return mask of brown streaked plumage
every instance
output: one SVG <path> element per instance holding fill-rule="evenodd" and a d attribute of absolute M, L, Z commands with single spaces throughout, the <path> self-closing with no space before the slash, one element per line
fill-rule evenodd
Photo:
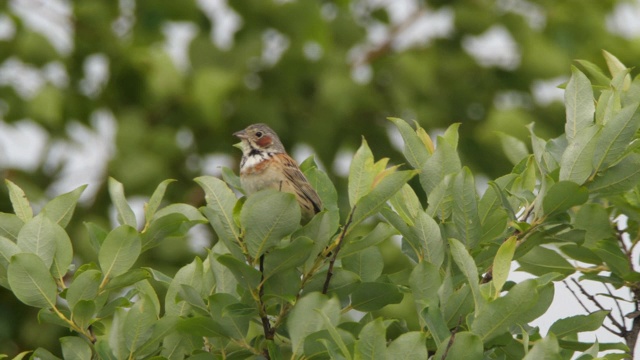
<path fill-rule="evenodd" d="M 297 163 L 287 154 L 277 134 L 265 124 L 255 124 L 233 134 L 241 140 L 243 154 L 240 166 L 240 178 L 242 186 L 248 195 L 261 190 L 271 188 L 294 194 L 301 208 L 302 218 L 305 223 L 322 210 L 322 202 L 318 195 L 299 168 Z"/>

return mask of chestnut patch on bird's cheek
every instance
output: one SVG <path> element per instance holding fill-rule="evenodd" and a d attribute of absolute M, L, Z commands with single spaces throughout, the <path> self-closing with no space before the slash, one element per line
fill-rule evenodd
<path fill-rule="evenodd" d="M 266 135 L 257 140 L 256 143 L 259 145 L 257 146 L 264 147 L 269 146 L 272 142 L 272 138 Z"/>

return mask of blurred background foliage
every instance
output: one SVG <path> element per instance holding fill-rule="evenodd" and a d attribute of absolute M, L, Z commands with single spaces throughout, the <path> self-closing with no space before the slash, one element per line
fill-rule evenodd
<path fill-rule="evenodd" d="M 545 139 L 559 135 L 563 129 L 562 91 L 556 87 L 568 79 L 574 58 L 588 59 L 605 68 L 600 51 L 605 48 L 624 63 L 635 64 L 640 56 L 640 3 L 636 1 L 414 0 L 338 0 L 334 1 L 218 0 L 153 1 L 149 0 L 12 0 L 0 2 L 0 174 L 21 186 L 36 208 L 46 199 L 85 183 L 90 183 L 74 221 L 69 228 L 80 263 L 93 260 L 82 221 L 91 221 L 110 228 L 110 203 L 104 180 L 111 175 L 123 183 L 129 197 L 139 207 L 160 181 L 169 178 L 180 180 L 170 186 L 167 200 L 201 205 L 204 197 L 192 179 L 203 174 L 220 174 L 220 166 L 236 167 L 241 153 L 232 147 L 232 133 L 252 123 L 265 122 L 274 128 L 299 162 L 314 153 L 343 194 L 347 164 L 364 135 L 377 158 L 387 156 L 395 163 L 402 162 L 398 137 L 385 117 L 392 116 L 418 121 L 433 137 L 453 122 L 460 122 L 460 149 L 464 164 L 492 179 L 505 173 L 512 167 L 504 153 L 497 130 L 523 139 L 527 138 L 526 124 L 536 122 L 536 133 Z M 0 289 L 0 353 L 57 344 L 58 334 L 36 324 L 35 311 L 20 305 L 10 292 Z M 185 246 L 184 241 L 169 241 L 149 253 L 147 261 L 171 274 L 204 245 Z M 0 186 L 0 212 L 11 212 L 6 188 Z"/>

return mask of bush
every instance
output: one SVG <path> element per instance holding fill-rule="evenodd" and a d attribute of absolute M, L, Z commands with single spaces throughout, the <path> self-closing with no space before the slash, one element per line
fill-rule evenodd
<path fill-rule="evenodd" d="M 310 158 L 300 166 L 322 199 L 326 209 L 301 227 L 299 208 L 292 194 L 264 191 L 238 199 L 235 191 L 242 192 L 238 178 L 227 168 L 222 179 L 207 176 L 194 179 L 205 191 L 207 205 L 199 209 L 187 204 L 161 205 L 169 180 L 160 184 L 145 207 L 143 229 L 137 231 L 137 219 L 126 200 L 122 184 L 110 178 L 109 190 L 119 225 L 110 231 L 90 223 L 85 224 L 98 261 L 72 265 L 73 248 L 66 230 L 83 187 L 54 198 L 35 217 L 23 190 L 7 180 L 14 214 L 0 214 L 0 283 L 26 305 L 40 308 L 39 320 L 68 328 L 73 333 L 60 339 L 64 359 L 162 359 L 327 358 L 488 359 L 593 358 L 602 350 L 617 350 L 605 356 L 614 359 L 632 356 L 640 323 L 635 316 L 632 327 L 605 310 L 556 320 L 546 334 L 527 324 L 546 313 L 554 297 L 554 284 L 579 271 L 582 279 L 631 290 L 634 302 L 640 301 L 640 277 L 630 258 L 638 241 L 640 158 L 635 141 L 640 127 L 640 79 L 631 80 L 628 69 L 606 52 L 611 78 L 589 62 L 580 62 L 592 80 L 575 67 L 565 89 L 566 133 L 555 139 L 541 140 L 530 125 L 532 154 L 524 143 L 505 135 L 501 138 L 515 163 L 512 172 L 489 182 L 487 190 L 479 196 L 473 173 L 461 164 L 458 154 L 458 125 L 453 125 L 433 144 L 425 130 L 394 118 L 390 119 L 402 135 L 408 170 L 388 165 L 387 159 L 375 160 L 365 139 L 352 160 L 348 184 L 349 209 L 341 222 L 337 191 L 328 177 Z M 184 236 L 194 224 L 210 223 L 217 240 L 204 259 L 197 257 L 171 277 L 151 267 L 135 267 L 139 255 L 166 239 Z M 605 344 L 578 342 L 577 333 L 599 329 L 607 316 L 626 343 Z M 513 260 L 534 278 L 516 284 L 507 280 Z M 428 199 L 426 208 L 407 181 L 416 176 Z M 387 252 L 402 252 L 401 263 L 384 262 Z M 48 351 L 39 347 L 31 358 L 57 358 Z M 618 229 L 615 218 L 628 216 L 627 228 Z M 588 264 L 578 268 L 568 261 L 572 259 Z M 167 296 L 158 298 L 158 288 Z"/>

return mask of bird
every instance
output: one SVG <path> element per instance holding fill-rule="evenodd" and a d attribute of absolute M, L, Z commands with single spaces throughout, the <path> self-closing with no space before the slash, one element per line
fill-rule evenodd
<path fill-rule="evenodd" d="M 297 201 L 301 209 L 301 222 L 306 223 L 323 209 L 321 198 L 300 169 L 296 161 L 288 155 L 276 132 L 267 125 L 262 123 L 258 123 L 249 126 L 242 130 L 232 134 L 241 140 L 240 147 L 243 153 L 240 165 L 240 179 L 241 185 L 247 195 L 266 189 L 274 189 L 295 195 Z"/>

